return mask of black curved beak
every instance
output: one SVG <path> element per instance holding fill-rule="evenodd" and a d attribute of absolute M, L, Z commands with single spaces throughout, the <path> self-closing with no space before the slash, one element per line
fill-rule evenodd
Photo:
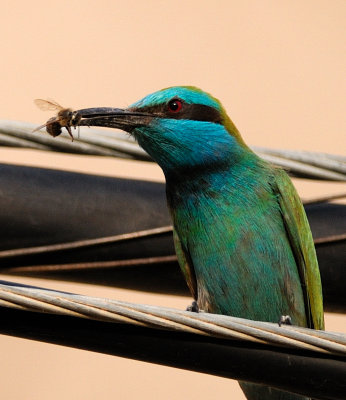
<path fill-rule="evenodd" d="M 78 125 L 83 126 L 99 126 L 120 129 L 131 133 L 134 128 L 141 126 L 145 126 L 149 124 L 153 117 L 152 114 L 116 108 L 102 107 L 97 108 L 90 108 L 78 110 L 75 111 L 80 119 Z"/>

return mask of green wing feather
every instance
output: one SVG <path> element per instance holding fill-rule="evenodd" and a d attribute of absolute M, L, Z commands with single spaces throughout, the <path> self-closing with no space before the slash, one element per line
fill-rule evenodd
<path fill-rule="evenodd" d="M 283 170 L 276 170 L 275 182 L 273 189 L 277 196 L 283 217 L 285 226 L 290 240 L 292 249 L 296 259 L 299 272 L 305 297 L 307 312 L 307 319 L 310 328 L 319 329 L 324 329 L 323 301 L 322 296 L 322 289 L 319 269 L 313 240 L 306 214 L 298 195 L 288 175 Z"/>
<path fill-rule="evenodd" d="M 304 209 L 297 193 L 287 174 L 283 171 L 279 169 L 275 169 L 271 183 L 271 187 L 278 202 L 292 250 L 295 257 L 301 281 L 304 297 L 308 327 L 318 329 L 324 329 L 322 290 L 319 269 L 311 232 Z M 180 266 L 188 286 L 194 298 L 197 299 L 197 284 L 194 266 L 187 248 L 188 246 L 182 242 L 176 231 L 174 229 L 174 241 L 177 255 Z"/>
<path fill-rule="evenodd" d="M 192 262 L 189 258 L 188 252 L 184 250 L 181 242 L 177 233 L 175 229 L 173 229 L 173 236 L 176 254 L 178 259 L 179 264 L 190 291 L 194 299 L 197 300 L 197 284 L 194 270 Z"/>

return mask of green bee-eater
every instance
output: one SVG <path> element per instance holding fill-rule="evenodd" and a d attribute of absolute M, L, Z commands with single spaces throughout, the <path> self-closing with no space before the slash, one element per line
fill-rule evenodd
<path fill-rule="evenodd" d="M 204 311 L 263 321 L 277 322 L 281 315 L 290 315 L 292 324 L 317 329 L 324 329 L 322 296 L 320 276 L 310 228 L 300 200 L 287 174 L 257 156 L 244 142 L 219 101 L 210 95 L 194 87 L 172 87 L 151 94 L 126 109 L 98 109 L 89 112 L 94 119 L 87 119 L 87 124 L 118 128 L 129 132 L 161 167 L 165 175 L 168 204 L 174 227 L 174 240 L 179 263 L 189 288 L 200 309 Z M 301 396 L 254 384 L 240 383 L 248 399 L 302 399 Z"/>

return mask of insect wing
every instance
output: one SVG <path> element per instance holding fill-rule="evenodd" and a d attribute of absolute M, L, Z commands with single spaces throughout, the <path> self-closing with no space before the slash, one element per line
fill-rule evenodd
<path fill-rule="evenodd" d="M 52 99 L 48 100 L 40 99 L 35 99 L 34 102 L 39 109 L 43 111 L 59 111 L 64 109 L 63 107 L 53 100 Z"/>
<path fill-rule="evenodd" d="M 52 124 L 57 121 L 56 117 L 54 117 L 50 118 L 45 124 L 39 126 L 32 131 L 32 133 L 39 131 L 41 129 L 46 128 L 46 127 L 51 125 Z"/>
<path fill-rule="evenodd" d="M 44 125 L 41 125 L 36 128 L 32 131 L 32 133 L 36 132 L 45 127 L 46 127 L 47 124 L 42 124 Z"/>

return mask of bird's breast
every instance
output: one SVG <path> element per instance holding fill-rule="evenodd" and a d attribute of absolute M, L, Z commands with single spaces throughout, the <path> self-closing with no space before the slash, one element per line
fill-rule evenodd
<path fill-rule="evenodd" d="M 198 299 L 200 307 L 206 311 L 259 320 L 276 321 L 280 315 L 289 315 L 300 324 L 304 324 L 305 312 L 299 275 L 293 254 L 275 198 L 270 196 L 264 201 L 253 193 L 249 199 L 236 193 L 218 193 L 211 191 L 198 192 L 194 191 L 180 196 L 179 201 L 171 203 L 173 222 L 178 235 L 192 263 L 197 282 Z"/>

